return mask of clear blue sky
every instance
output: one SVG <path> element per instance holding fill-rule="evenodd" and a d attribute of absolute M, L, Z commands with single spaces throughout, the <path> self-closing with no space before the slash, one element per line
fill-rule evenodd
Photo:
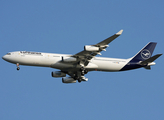
<path fill-rule="evenodd" d="M 160 0 L 123 0 L 55 0 L 0 0 L 0 55 L 1 57 L 8 52 L 23 50 L 56 53 L 65 53 L 74 54 L 83 50 L 83 45 L 93 44 L 97 43 L 116 33 L 121 29 L 124 29 L 123 34 L 118 38 L 112 42 L 106 52 L 102 52 L 102 57 L 127 58 L 131 57 L 149 42 L 158 42 L 154 54 L 160 53 L 164 53 L 164 42 L 163 38 L 164 28 L 164 1 Z M 123 72 L 91 72 L 85 76 L 89 78 L 89 81 L 75 84 L 63 84 L 60 78 L 52 78 L 50 73 L 56 69 L 48 68 L 21 66 L 20 71 L 16 71 L 16 65 L 7 62 L 1 59 L 0 62 L 1 67 L 0 72 L 0 119 L 3 120 L 59 120 L 85 120 L 83 119 L 106 120 L 163 120 L 164 118 L 164 57 L 162 56 L 156 60 L 156 65 L 152 67 L 152 70 L 146 70 L 143 68 L 135 70 Z"/>

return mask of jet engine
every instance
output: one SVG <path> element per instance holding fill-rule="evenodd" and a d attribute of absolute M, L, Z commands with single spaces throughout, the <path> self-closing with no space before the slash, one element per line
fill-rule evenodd
<path fill-rule="evenodd" d="M 52 77 L 65 77 L 66 75 L 66 74 L 60 71 L 55 71 L 51 73 Z"/>
<path fill-rule="evenodd" d="M 63 77 L 62 80 L 63 83 L 76 83 L 76 80 L 71 77 Z"/>
<path fill-rule="evenodd" d="M 99 51 L 99 47 L 92 46 L 90 45 L 86 45 L 85 47 L 84 45 L 84 50 L 87 51 Z"/>
<path fill-rule="evenodd" d="M 77 58 L 71 57 L 67 57 L 63 56 L 62 59 L 63 62 L 76 62 L 77 60 Z"/>

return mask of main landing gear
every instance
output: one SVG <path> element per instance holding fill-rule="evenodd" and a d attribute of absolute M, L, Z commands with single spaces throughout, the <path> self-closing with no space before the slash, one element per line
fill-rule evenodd
<path fill-rule="evenodd" d="M 81 81 L 88 81 L 88 79 L 83 76 L 88 73 L 88 70 L 87 70 L 82 66 L 80 69 L 73 78 L 76 80 L 78 80 L 79 84 Z"/>
<path fill-rule="evenodd" d="M 82 78 L 78 79 L 78 82 L 81 83 L 82 79 L 80 79 Z"/>
<path fill-rule="evenodd" d="M 17 66 L 17 70 L 20 70 L 19 63 L 17 63 L 16 66 Z"/>
<path fill-rule="evenodd" d="M 79 77 L 77 76 L 72 77 L 76 80 L 78 80 L 79 83 L 83 80 Z"/>
<path fill-rule="evenodd" d="M 83 67 L 80 68 L 81 74 L 83 76 L 88 73 L 88 70 L 87 70 Z"/>

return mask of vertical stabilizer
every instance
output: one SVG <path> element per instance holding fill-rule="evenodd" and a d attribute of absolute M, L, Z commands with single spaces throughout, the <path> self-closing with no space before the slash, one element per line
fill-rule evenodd
<path fill-rule="evenodd" d="M 134 56 L 130 62 L 135 62 L 144 61 L 148 59 L 152 56 L 154 50 L 157 43 L 153 42 L 148 43 L 144 48 L 143 48 Z"/>
<path fill-rule="evenodd" d="M 138 52 L 135 56 L 131 58 L 129 62 L 128 61 L 127 65 L 124 66 L 121 70 L 121 71 L 134 69 L 142 67 L 146 67 L 146 69 L 150 69 L 150 67 L 147 67 L 145 64 L 145 66 L 141 64 L 139 64 L 146 60 L 152 60 L 151 56 L 152 56 L 154 50 L 157 43 L 153 42 L 151 42 L 149 43 Z M 155 58 L 153 57 L 154 60 L 156 57 L 155 55 Z"/>

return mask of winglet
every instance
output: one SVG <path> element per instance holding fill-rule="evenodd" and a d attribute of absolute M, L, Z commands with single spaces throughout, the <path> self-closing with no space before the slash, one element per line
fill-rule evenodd
<path fill-rule="evenodd" d="M 123 31 L 123 29 L 121 30 L 117 33 L 115 34 L 117 35 L 121 35 Z"/>

